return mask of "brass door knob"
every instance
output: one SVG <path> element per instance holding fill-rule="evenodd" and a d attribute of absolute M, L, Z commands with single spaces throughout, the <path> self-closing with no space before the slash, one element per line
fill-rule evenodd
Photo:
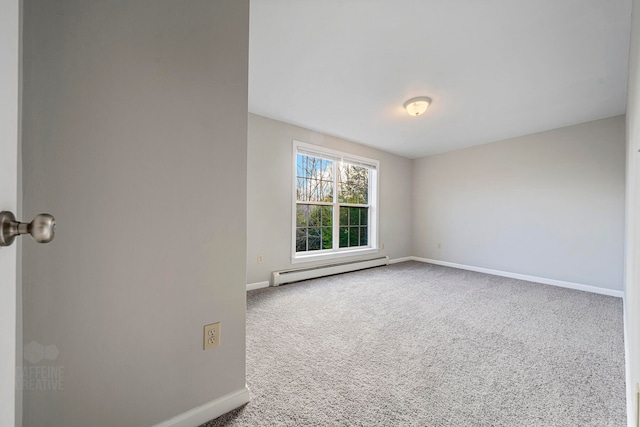
<path fill-rule="evenodd" d="M 47 243 L 53 240 L 55 233 L 55 218 L 49 214 L 39 214 L 29 223 L 23 223 L 16 221 L 14 214 L 8 211 L 2 211 L 0 214 L 0 246 L 10 246 L 13 242 L 16 236 L 24 234 L 30 234 L 35 241 L 39 243 Z"/>

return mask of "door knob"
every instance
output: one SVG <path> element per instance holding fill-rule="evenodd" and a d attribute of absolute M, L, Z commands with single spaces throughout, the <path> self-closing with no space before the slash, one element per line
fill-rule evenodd
<path fill-rule="evenodd" d="M 2 211 L 0 214 L 0 246 L 9 246 L 13 243 L 15 236 L 25 234 L 30 234 L 37 243 L 47 243 L 53 240 L 55 233 L 55 218 L 49 214 L 39 214 L 29 223 L 23 223 L 16 221 L 14 214 L 8 211 Z"/>

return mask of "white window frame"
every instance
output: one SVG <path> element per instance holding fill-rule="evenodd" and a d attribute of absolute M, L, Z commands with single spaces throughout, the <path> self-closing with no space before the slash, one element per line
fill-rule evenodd
<path fill-rule="evenodd" d="M 379 161 L 315 145 L 293 140 L 292 159 L 292 176 L 291 183 L 292 187 L 291 218 L 291 260 L 293 264 L 297 263 L 326 260 L 378 253 L 379 249 L 378 241 L 379 227 L 378 214 L 379 210 L 378 183 L 380 171 Z M 345 161 L 349 163 L 361 163 L 370 169 L 368 204 L 369 211 L 368 228 L 369 235 L 368 240 L 368 246 L 339 248 L 339 233 L 333 233 L 333 248 L 317 250 L 307 253 L 296 253 L 296 216 L 297 198 L 296 194 L 297 156 L 299 154 L 317 154 L 318 156 L 334 160 L 334 177 L 337 172 L 336 158 L 340 162 Z M 333 203 L 333 224 L 339 224 L 339 210 L 334 207 L 341 205 L 337 201 Z M 338 200 L 335 195 L 338 190 L 336 185 L 334 185 L 334 200 Z"/>

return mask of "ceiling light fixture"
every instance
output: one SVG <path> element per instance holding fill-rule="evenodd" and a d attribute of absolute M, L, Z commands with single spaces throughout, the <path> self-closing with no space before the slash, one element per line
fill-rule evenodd
<path fill-rule="evenodd" d="M 424 96 L 420 96 L 422 97 L 417 97 L 410 99 L 403 104 L 403 106 L 411 116 L 418 116 L 424 113 L 432 102 L 431 98 Z"/>

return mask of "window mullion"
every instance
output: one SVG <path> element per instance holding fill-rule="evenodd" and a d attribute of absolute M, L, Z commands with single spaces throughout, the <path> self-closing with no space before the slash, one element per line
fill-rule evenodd
<path fill-rule="evenodd" d="M 333 165 L 333 223 L 332 232 L 333 242 L 332 246 L 334 250 L 339 249 L 339 216 L 338 195 L 338 179 L 337 175 L 339 171 L 338 170 L 338 162 L 334 162 Z"/>
<path fill-rule="evenodd" d="M 299 200 L 295 202 L 298 205 L 305 205 L 324 206 L 331 206 L 334 204 L 330 202 L 305 201 L 299 201 Z"/>
<path fill-rule="evenodd" d="M 344 203 L 340 203 L 341 206 L 350 207 L 356 207 L 367 208 L 371 206 L 370 204 L 356 204 Z"/>
<path fill-rule="evenodd" d="M 368 175 L 368 186 L 367 190 L 368 194 L 367 203 L 368 207 L 367 212 L 367 244 L 370 246 L 375 243 L 371 240 L 372 234 L 372 198 L 376 196 L 373 193 L 372 189 L 373 185 L 372 169 L 369 169 L 367 173 Z M 377 201 L 374 203 L 377 204 Z"/>

